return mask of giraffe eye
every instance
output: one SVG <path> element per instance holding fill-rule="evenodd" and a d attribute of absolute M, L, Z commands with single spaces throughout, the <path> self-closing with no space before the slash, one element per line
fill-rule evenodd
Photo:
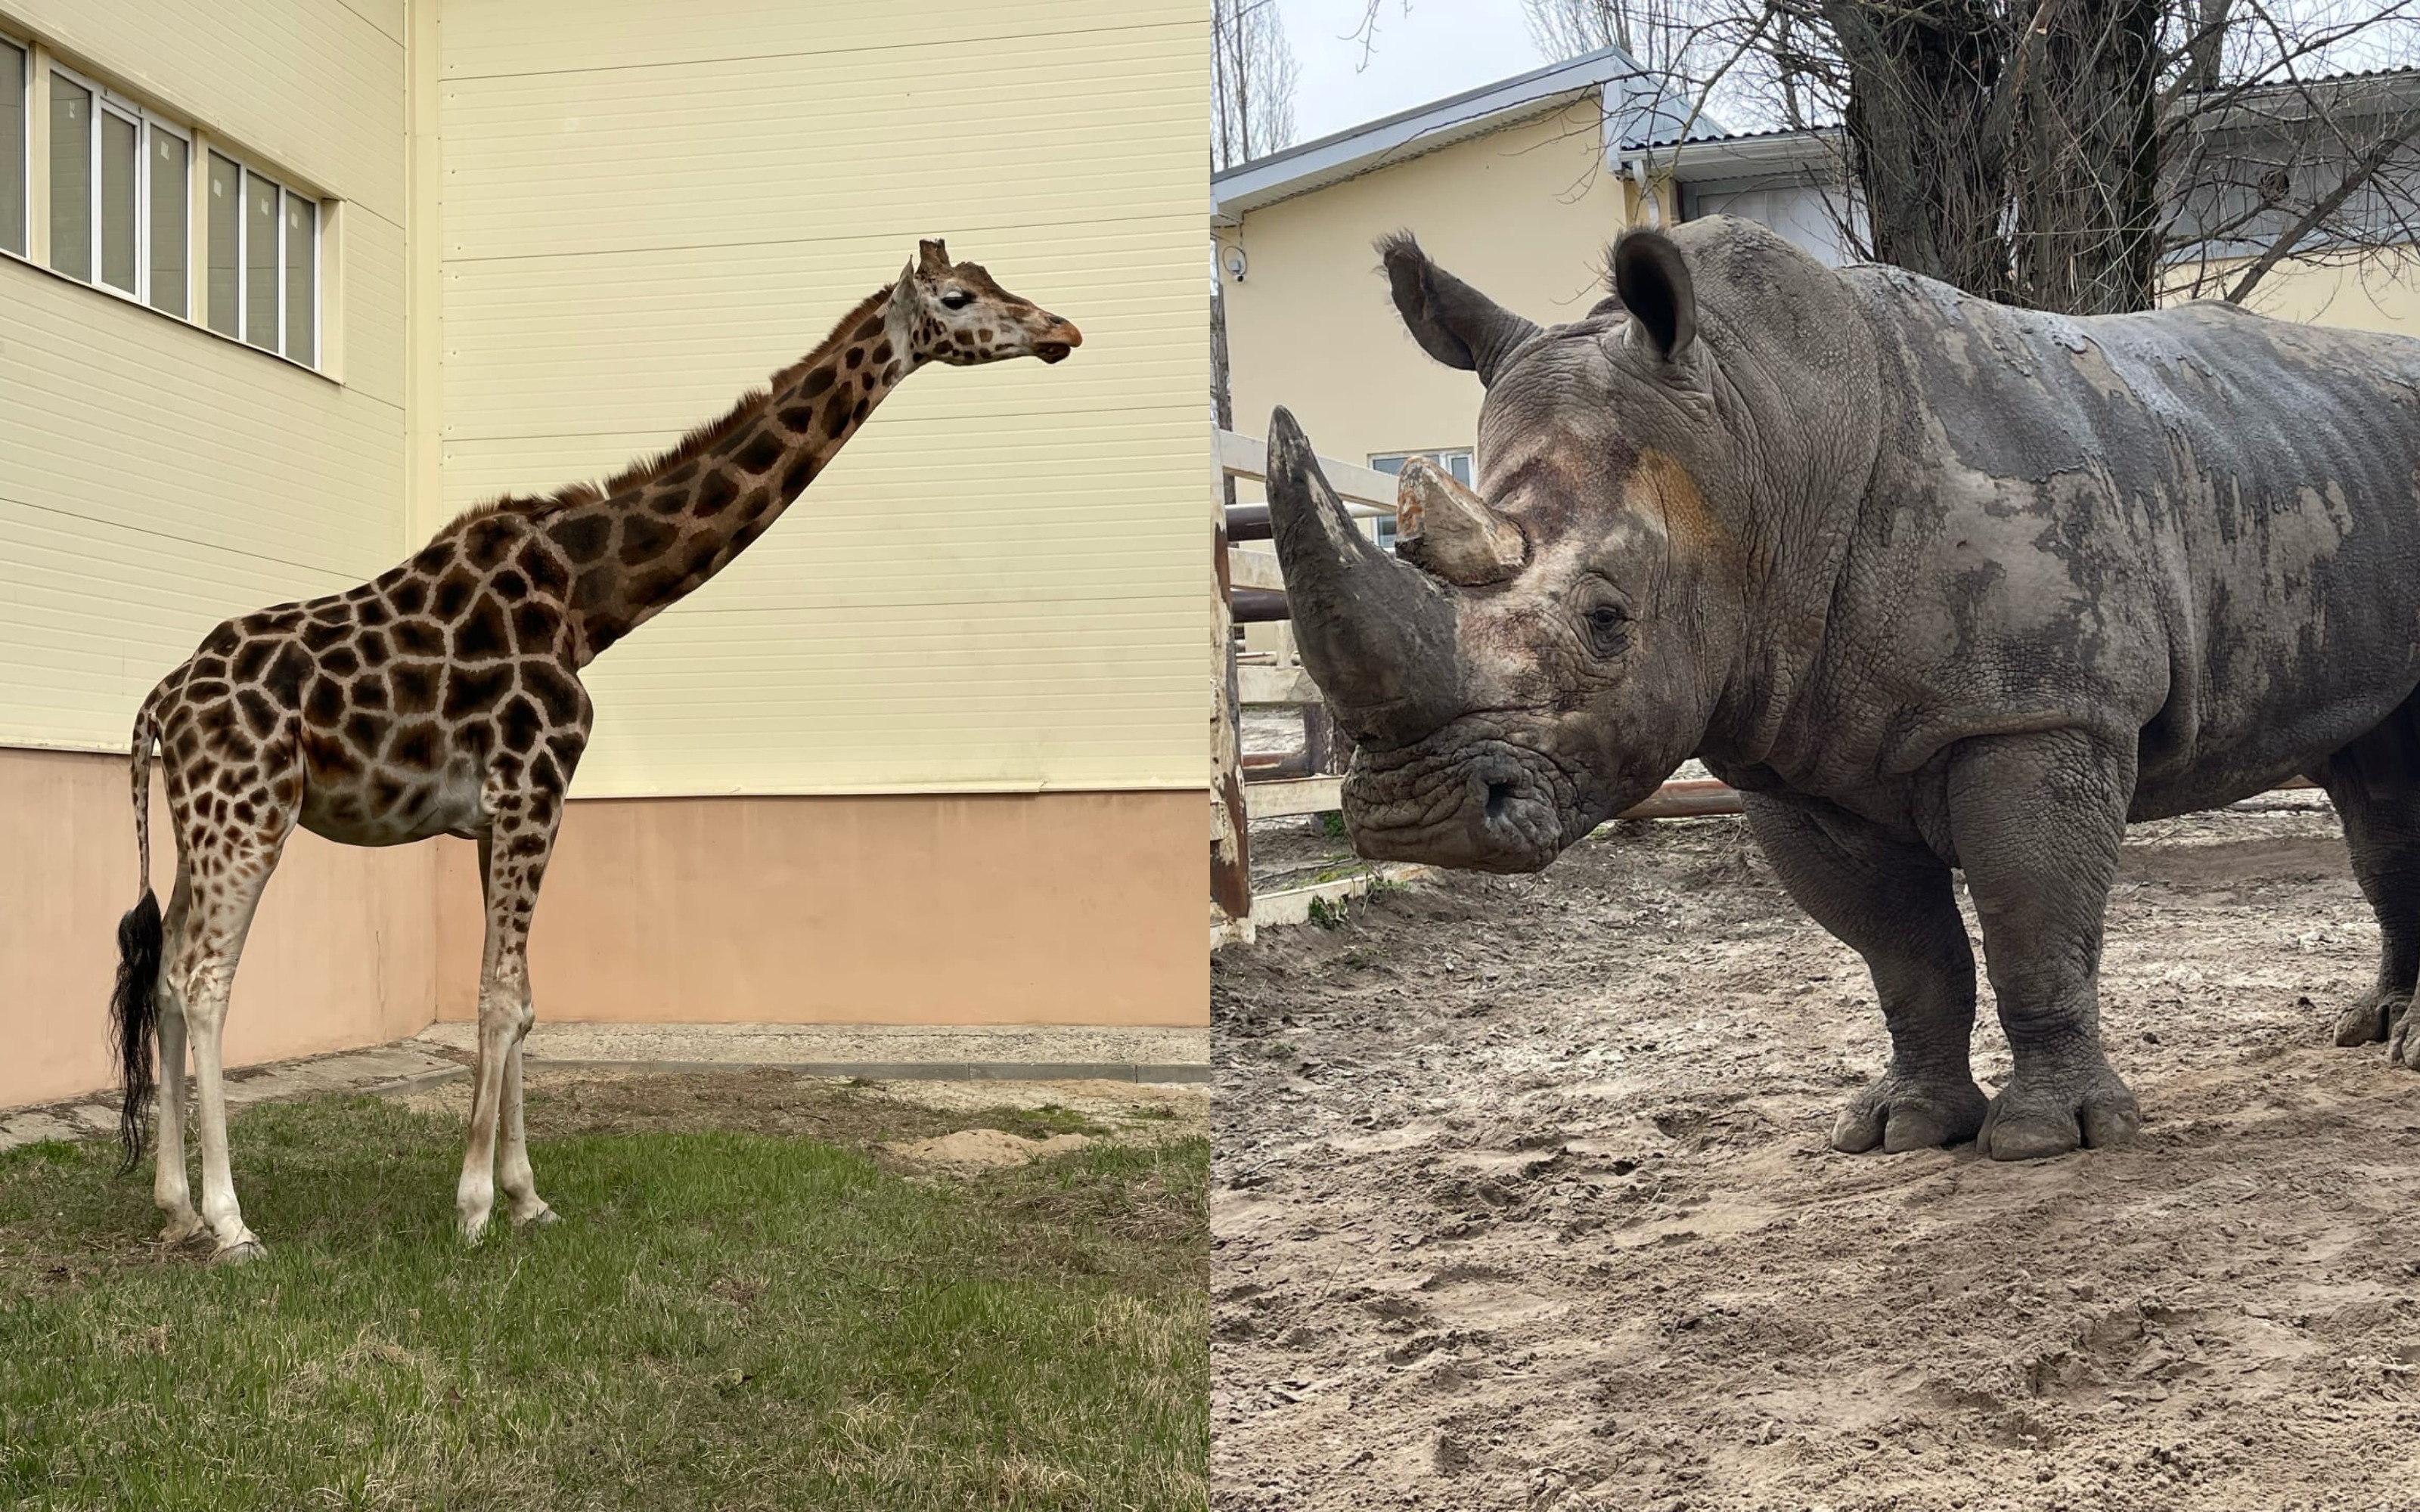
<path fill-rule="evenodd" d="M 940 302 L 945 308 L 953 310 L 962 309 L 972 302 L 972 294 L 963 290 L 952 290 L 941 296 Z"/>

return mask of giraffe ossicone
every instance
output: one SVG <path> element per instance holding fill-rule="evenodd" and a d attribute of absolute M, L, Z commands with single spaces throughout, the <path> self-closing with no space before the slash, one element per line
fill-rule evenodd
<path fill-rule="evenodd" d="M 120 1131 L 129 1170 L 139 1161 L 158 1059 L 159 1115 L 155 1192 L 168 1243 L 211 1234 L 218 1260 L 262 1252 L 241 1217 L 227 1162 L 221 1040 L 233 978 L 263 887 L 296 825 L 345 843 L 384 846 L 450 834 L 477 840 L 487 912 L 473 1110 L 456 1210 L 466 1239 L 484 1232 L 500 1184 L 516 1223 L 551 1218 L 530 1172 L 522 1118 L 521 1043 L 534 1018 L 525 951 L 537 894 L 593 714 L 578 673 L 597 655 L 712 577 L 772 524 L 903 378 L 929 362 L 967 366 L 1029 355 L 1056 363 L 1082 341 L 1075 325 L 1001 287 L 980 265 L 951 262 L 942 241 L 925 240 L 895 283 L 861 301 L 811 353 L 668 452 L 607 480 L 538 498 L 507 498 L 466 512 L 389 573 L 343 592 L 222 623 L 146 700 L 134 722 L 131 774 L 143 894 L 119 925 L 120 964 L 111 1011 L 124 1096 Z M 177 878 L 163 915 L 150 886 L 147 788 L 156 742 L 178 846 Z M 190 1047 L 203 1176 L 198 1212 L 187 1185 L 185 1067 Z"/>

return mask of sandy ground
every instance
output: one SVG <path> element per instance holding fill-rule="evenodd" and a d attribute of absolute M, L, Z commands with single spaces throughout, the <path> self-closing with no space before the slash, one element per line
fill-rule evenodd
<path fill-rule="evenodd" d="M 1214 1190 L 1215 1504 L 1221 1508 L 2028 1509 L 2420 1508 L 2420 1076 L 2386 1068 L 2381 1048 L 2329 1048 L 2335 1007 L 2370 980 L 2376 940 L 2323 803 L 2305 795 L 2136 829 L 2113 903 L 2102 995 L 2108 1044 L 2146 1113 L 2140 1147 L 2017 1166 L 1977 1160 L 1972 1147 L 1898 1156 L 1838 1156 L 1825 1140 L 1837 1105 L 1884 1064 L 1886 1038 L 1861 964 L 1796 912 L 1732 820 L 1624 826 L 1528 879 L 1463 875 L 1360 902 L 1342 928 L 1281 930 L 1216 958 L 1213 990 L 1219 1099 Z M 1988 1089 L 2009 1066 L 1987 1004 L 1977 1070 Z"/>

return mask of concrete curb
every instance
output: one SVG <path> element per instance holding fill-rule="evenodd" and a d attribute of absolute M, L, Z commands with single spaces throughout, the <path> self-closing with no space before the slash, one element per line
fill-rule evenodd
<path fill-rule="evenodd" d="M 931 1061 L 892 1062 L 832 1062 L 647 1060 L 524 1057 L 524 1070 L 598 1070 L 638 1072 L 695 1073 L 743 1071 L 776 1071 L 809 1076 L 875 1080 L 1021 1081 L 1101 1080 L 1156 1085 L 1207 1085 L 1214 1079 L 1208 1065 L 1179 1063 L 995 1062 Z M 362 1088 L 372 1095 L 399 1094 L 469 1076 L 471 1068 L 455 1066 Z"/>

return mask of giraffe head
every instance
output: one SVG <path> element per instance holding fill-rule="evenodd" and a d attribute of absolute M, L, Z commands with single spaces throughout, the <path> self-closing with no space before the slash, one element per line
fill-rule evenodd
<path fill-rule="evenodd" d="M 1030 355 L 1055 364 L 1083 340 L 1074 324 L 1001 287 L 980 264 L 951 262 L 942 240 L 923 240 L 917 259 L 906 268 L 892 299 L 905 309 L 911 355 L 915 361 L 970 365 Z"/>

